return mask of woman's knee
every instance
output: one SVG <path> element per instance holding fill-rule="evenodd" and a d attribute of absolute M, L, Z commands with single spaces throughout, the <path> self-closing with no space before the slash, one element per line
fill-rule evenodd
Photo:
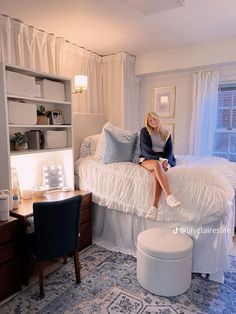
<path fill-rule="evenodd" d="M 162 166 L 159 160 L 152 161 L 155 163 L 153 163 L 154 169 L 154 170 L 158 171 L 162 171 Z"/>
<path fill-rule="evenodd" d="M 152 182 L 156 183 L 157 182 L 157 178 L 155 172 L 156 171 L 151 171 L 150 175 L 152 180 Z"/>
<path fill-rule="evenodd" d="M 142 166 L 150 171 L 154 171 L 155 172 L 161 170 L 162 167 L 160 162 L 158 161 L 160 160 L 146 160 L 140 165 Z"/>

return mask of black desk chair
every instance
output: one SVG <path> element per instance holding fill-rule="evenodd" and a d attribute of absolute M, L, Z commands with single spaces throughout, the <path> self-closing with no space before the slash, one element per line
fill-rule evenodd
<path fill-rule="evenodd" d="M 76 196 L 65 200 L 49 202 L 37 202 L 33 204 L 34 228 L 35 228 L 34 239 L 34 252 L 37 258 L 39 270 L 39 276 L 40 296 L 44 298 L 44 276 L 43 274 L 44 262 L 63 256 L 65 262 L 66 262 L 68 253 L 74 253 L 74 260 L 76 279 L 76 283 L 80 283 L 80 268 L 78 244 L 80 219 L 80 209 L 82 200 L 82 196 Z"/>

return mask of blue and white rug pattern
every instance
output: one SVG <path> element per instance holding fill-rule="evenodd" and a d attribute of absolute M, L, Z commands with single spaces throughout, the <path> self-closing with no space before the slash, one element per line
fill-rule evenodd
<path fill-rule="evenodd" d="M 191 287 L 187 292 L 179 296 L 166 298 L 155 295 L 143 289 L 138 282 L 136 276 L 136 259 L 132 256 L 110 251 L 95 245 L 94 245 L 81 253 L 80 257 L 81 263 L 81 284 L 76 286 L 73 259 L 45 278 L 45 298 L 40 300 L 38 284 L 33 285 L 0 307 L 0 314 L 6 314 L 14 313 L 16 314 L 49 313 L 56 314 L 63 313 L 67 314 L 76 313 L 117 313 L 130 314 L 143 313 L 147 314 L 156 313 L 160 314 L 185 313 L 220 313 L 229 314 L 236 313 L 236 257 L 231 257 L 231 268 L 225 275 L 225 284 L 216 283 L 203 278 L 198 275 L 193 275 Z"/>

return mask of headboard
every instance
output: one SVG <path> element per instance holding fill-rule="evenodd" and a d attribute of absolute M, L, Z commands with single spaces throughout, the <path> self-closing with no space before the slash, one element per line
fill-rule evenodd
<path fill-rule="evenodd" d="M 102 129 L 105 123 L 105 121 L 102 114 L 92 113 L 80 113 L 76 112 L 78 113 L 73 113 L 73 130 L 74 152 L 74 158 L 75 160 L 79 158 L 79 152 L 82 141 L 85 137 L 99 133 L 101 133 Z"/>

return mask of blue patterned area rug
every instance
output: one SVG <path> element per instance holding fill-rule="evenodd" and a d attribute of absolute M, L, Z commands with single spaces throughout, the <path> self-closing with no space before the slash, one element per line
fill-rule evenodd
<path fill-rule="evenodd" d="M 138 282 L 136 276 L 136 260 L 134 257 L 115 252 L 110 251 L 95 245 L 94 245 L 81 253 L 81 284 L 76 285 L 74 272 L 73 259 L 46 277 L 45 282 L 45 298 L 41 300 L 39 297 L 39 291 L 38 284 L 33 285 L 24 291 L 20 293 L 0 307 L 0 314 L 21 313 L 25 314 L 40 313 L 49 313 L 56 314 L 63 313 L 67 314 L 72 313 L 119 313 L 143 313 L 147 314 L 156 313 L 161 314 L 184 313 L 220 313 L 229 314 L 236 313 L 236 257 L 231 257 L 231 268 L 225 275 L 225 284 L 216 283 L 200 277 L 199 275 L 193 275 L 192 286 L 186 293 L 176 297 L 171 297 L 167 298 L 154 295 L 143 289 Z"/>

